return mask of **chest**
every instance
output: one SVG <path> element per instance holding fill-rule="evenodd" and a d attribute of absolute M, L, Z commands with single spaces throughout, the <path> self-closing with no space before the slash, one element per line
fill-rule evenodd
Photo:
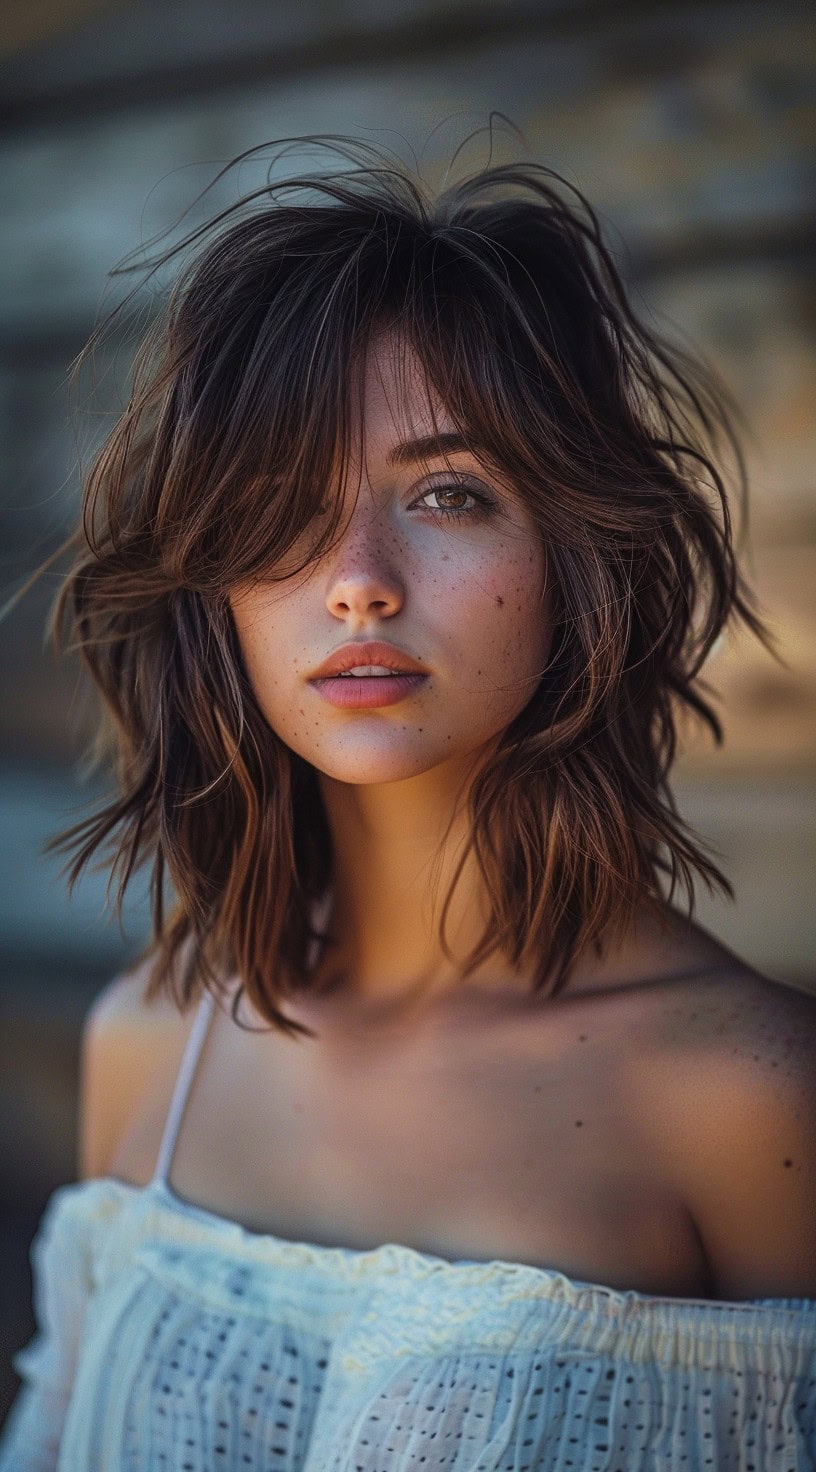
<path fill-rule="evenodd" d="M 644 1146 L 628 1083 L 625 1050 L 601 1030 L 541 1038 L 505 1027 L 459 1039 L 457 1048 L 358 1049 L 327 1057 L 277 1038 L 252 1039 L 219 1018 L 189 1098 L 169 1174 L 175 1193 L 253 1230 L 300 1241 L 362 1249 L 393 1241 L 449 1258 L 498 1259 L 558 1269 L 579 1280 L 655 1294 L 709 1296 L 706 1266 L 691 1218 L 661 1180 Z M 167 1101 L 156 1099 L 137 1122 L 128 1146 L 132 1161 L 155 1156 Z"/>

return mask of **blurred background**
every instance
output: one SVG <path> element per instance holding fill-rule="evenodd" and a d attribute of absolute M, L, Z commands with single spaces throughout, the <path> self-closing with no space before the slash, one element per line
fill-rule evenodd
<path fill-rule="evenodd" d="M 768 975 L 801 987 L 816 987 L 816 911 L 812 881 L 816 843 L 816 494 L 814 220 L 816 17 L 800 4 L 670 0 L 231 0 L 30 0 L 25 7 L 2 0 L 0 15 L 0 604 L 71 529 L 78 511 L 77 453 L 84 462 L 118 406 L 135 346 L 156 301 L 140 298 L 98 360 L 94 415 L 70 421 L 67 374 L 96 321 L 134 282 L 106 273 L 190 208 L 185 230 L 261 182 L 263 165 L 245 165 L 196 207 L 195 198 L 230 158 L 271 138 L 329 131 L 388 146 L 409 164 L 414 150 L 428 186 L 439 185 L 456 149 L 498 109 L 524 131 L 528 155 L 574 180 L 596 207 L 638 308 L 681 340 L 698 344 L 729 384 L 746 416 L 752 492 L 750 534 L 742 558 L 790 668 L 782 670 L 755 641 L 724 637 L 705 668 L 727 733 L 724 750 L 689 732 L 676 772 L 677 801 L 736 887 L 735 904 L 698 894 L 697 919 Z M 44 643 L 44 622 L 60 574 L 48 573 L 0 625 L 0 976 L 3 1138 L 0 1148 L 0 1417 L 18 1386 L 8 1356 L 33 1332 L 28 1248 L 40 1213 L 54 1186 L 75 1178 L 77 1050 L 81 1021 L 96 992 L 134 955 L 148 935 L 144 886 L 133 885 L 123 932 L 105 915 L 105 872 L 85 877 L 69 903 L 58 859 L 41 855 L 44 839 L 83 815 L 104 786 L 82 781 L 80 766 L 89 728 L 72 657 L 58 665 Z M 453 173 L 485 165 L 490 144 L 484 131 L 469 139 Z M 525 146 L 496 119 L 494 160 L 523 157 Z M 276 172 L 331 166 L 334 160 L 291 151 Z"/>

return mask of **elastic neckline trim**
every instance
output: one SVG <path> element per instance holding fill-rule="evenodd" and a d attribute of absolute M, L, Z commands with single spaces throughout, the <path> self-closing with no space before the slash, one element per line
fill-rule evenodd
<path fill-rule="evenodd" d="M 646 1294 L 634 1289 L 617 1289 L 607 1285 L 572 1278 L 562 1270 L 496 1258 L 488 1260 L 450 1259 L 399 1243 L 387 1243 L 368 1249 L 331 1246 L 280 1237 L 272 1233 L 256 1232 L 235 1221 L 180 1197 L 165 1181 L 155 1176 L 144 1186 L 113 1176 L 96 1177 L 61 1188 L 70 1193 L 92 1187 L 112 1191 L 134 1201 L 154 1201 L 163 1209 L 198 1222 L 220 1235 L 229 1236 L 248 1249 L 268 1248 L 290 1270 L 303 1265 L 326 1271 L 341 1263 L 357 1280 L 385 1266 L 406 1266 L 414 1278 L 422 1271 L 441 1273 L 446 1279 L 479 1281 L 482 1277 L 522 1276 L 538 1287 L 558 1284 L 574 1295 L 615 1305 L 622 1311 L 640 1307 L 699 1311 L 702 1318 L 756 1313 L 758 1308 L 790 1313 L 816 1321 L 816 1299 L 767 1297 L 733 1301 Z"/>

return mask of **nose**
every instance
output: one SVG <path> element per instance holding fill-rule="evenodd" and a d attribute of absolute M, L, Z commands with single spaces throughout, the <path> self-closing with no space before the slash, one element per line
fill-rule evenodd
<path fill-rule="evenodd" d="M 402 605 L 403 595 L 396 579 L 373 568 L 369 569 L 358 568 L 346 571 L 333 579 L 327 598 L 327 608 L 335 617 L 342 618 L 354 615 L 363 620 L 372 613 L 384 618 L 398 612 Z"/>
<path fill-rule="evenodd" d="M 330 577 L 326 600 L 327 609 L 337 618 L 346 619 L 351 615 L 363 621 L 372 614 L 382 617 L 391 616 L 400 610 L 404 601 L 404 585 L 402 577 L 397 573 L 394 558 L 388 556 L 384 544 L 389 530 L 379 517 L 371 516 L 359 522 L 337 550 L 335 564 Z"/>

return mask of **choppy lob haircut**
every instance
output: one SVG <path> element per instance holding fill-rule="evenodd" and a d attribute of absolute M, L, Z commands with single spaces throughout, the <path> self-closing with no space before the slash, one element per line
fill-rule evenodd
<path fill-rule="evenodd" d="M 111 878 L 118 877 L 117 911 L 133 871 L 150 861 L 153 920 L 147 1000 L 166 987 L 185 1007 L 196 989 L 239 975 L 233 1015 L 242 991 L 273 1028 L 314 1035 L 278 1008 L 285 997 L 308 988 L 314 907 L 332 884 L 331 840 L 315 770 L 269 730 L 248 681 L 228 604 L 230 587 L 274 572 L 305 535 L 310 558 L 324 554 L 338 534 L 351 426 L 351 372 L 383 325 L 416 354 L 430 385 L 482 461 L 507 476 L 541 531 L 557 605 L 552 654 L 533 697 L 503 735 L 469 791 L 471 838 L 492 907 L 491 923 L 465 965 L 465 976 L 493 953 L 535 971 L 535 989 L 555 996 L 581 952 L 626 929 L 640 904 L 655 911 L 682 885 L 694 910 L 693 875 L 734 894 L 680 817 L 668 784 L 682 712 L 704 720 L 719 745 L 723 732 L 698 673 L 726 622 L 739 618 L 770 648 L 767 630 L 736 565 L 721 449 L 743 470 L 730 409 L 713 375 L 638 323 L 591 207 L 571 185 L 537 163 L 492 166 L 449 184 L 435 199 L 398 161 L 357 143 L 341 168 L 269 181 L 160 259 L 191 251 L 135 361 L 129 403 L 88 470 L 73 563 L 52 609 L 50 631 L 59 644 L 64 624 L 102 699 L 92 762 L 113 761 L 117 794 L 105 807 L 50 841 L 50 848 L 74 851 L 70 886 L 101 845 L 110 851 Z"/>

